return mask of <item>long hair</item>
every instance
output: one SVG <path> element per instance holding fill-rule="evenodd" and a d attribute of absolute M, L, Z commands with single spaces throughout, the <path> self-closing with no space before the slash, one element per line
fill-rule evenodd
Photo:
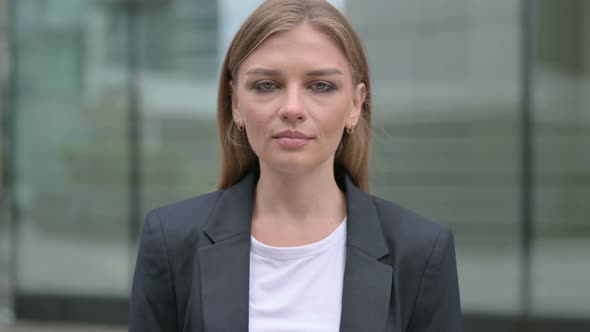
<path fill-rule="evenodd" d="M 262 4 L 248 17 L 232 40 L 224 60 L 219 83 L 217 114 L 219 134 L 221 145 L 221 172 L 218 184 L 218 189 L 225 189 L 237 183 L 248 173 L 258 166 L 258 159 L 248 141 L 245 130 L 240 130 L 233 120 L 230 81 L 237 76 L 240 64 L 260 45 L 270 37 L 277 33 L 289 31 L 306 22 L 332 39 L 346 58 L 351 68 L 353 84 L 364 83 L 366 87 L 366 97 L 362 106 L 360 119 L 353 132 L 349 134 L 344 130 L 340 144 L 336 152 L 334 163 L 345 170 L 356 185 L 364 191 L 368 191 L 368 157 L 371 134 L 371 92 L 368 65 L 364 49 L 359 37 L 347 19 L 335 8 L 325 0 L 267 0 Z"/>

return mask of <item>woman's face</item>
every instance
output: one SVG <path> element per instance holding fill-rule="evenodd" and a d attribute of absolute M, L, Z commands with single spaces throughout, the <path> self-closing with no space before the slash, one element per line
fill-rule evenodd
<path fill-rule="evenodd" d="M 355 126 L 358 122 L 366 92 L 364 83 L 354 85 L 349 63 L 333 41 L 325 34 L 316 30 L 306 23 L 288 32 L 278 34 L 269 38 L 244 60 L 239 68 L 237 80 L 232 82 L 232 108 L 233 116 L 246 130 L 249 142 L 260 161 L 261 167 L 269 167 L 280 172 L 299 173 L 312 170 L 318 167 L 333 167 L 334 156 L 341 139 L 345 127 Z"/>

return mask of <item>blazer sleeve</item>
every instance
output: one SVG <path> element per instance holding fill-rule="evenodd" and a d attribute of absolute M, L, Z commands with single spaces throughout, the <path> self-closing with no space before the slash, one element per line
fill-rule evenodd
<path fill-rule="evenodd" d="M 169 262 L 164 234 L 160 220 L 155 210 L 148 214 L 145 222 L 140 240 L 138 253 L 133 280 L 130 304 L 129 323 L 129 332 L 173 332 L 178 330 L 174 286 Z"/>
<path fill-rule="evenodd" d="M 445 229 L 439 233 L 423 275 L 419 289 L 412 318 L 411 317 L 408 332 L 462 332 L 462 323 L 460 301 L 454 244 L 454 238 L 452 232 Z"/>

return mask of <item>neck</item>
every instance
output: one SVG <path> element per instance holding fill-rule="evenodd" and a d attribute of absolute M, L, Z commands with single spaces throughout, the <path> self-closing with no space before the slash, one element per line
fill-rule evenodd
<path fill-rule="evenodd" d="M 274 220 L 290 224 L 290 226 L 305 227 L 311 225 L 317 227 L 319 223 L 339 223 L 346 214 L 346 207 L 345 196 L 340 190 L 334 177 L 333 161 L 329 162 L 311 171 L 300 174 L 277 172 L 261 162 L 260 167 L 260 176 L 256 190 L 254 213 L 255 220 Z"/>

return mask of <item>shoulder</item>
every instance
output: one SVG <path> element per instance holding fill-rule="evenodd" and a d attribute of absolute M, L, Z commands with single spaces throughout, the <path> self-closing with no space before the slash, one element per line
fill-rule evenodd
<path fill-rule="evenodd" d="M 386 234 L 394 232 L 405 237 L 426 239 L 435 237 L 442 232 L 450 232 L 450 229 L 446 226 L 433 221 L 405 207 L 401 206 L 396 203 L 371 195 L 372 200 L 375 205 L 381 221 L 383 229 Z"/>
<path fill-rule="evenodd" d="M 427 295 L 419 297 L 423 303 L 437 302 L 432 299 L 443 290 L 451 292 L 455 290 L 458 295 L 454 239 L 453 233 L 449 227 L 432 221 L 427 218 L 397 204 L 377 197 L 371 196 L 378 214 L 384 238 L 390 250 L 390 255 L 384 258 L 383 262 L 393 267 L 396 272 L 398 285 L 404 285 L 399 290 L 400 298 L 412 308 L 419 294 Z M 458 296 L 450 296 L 444 301 L 454 301 Z M 403 314 L 409 318 L 412 310 L 407 310 Z"/>
<path fill-rule="evenodd" d="M 387 200 L 375 196 L 371 196 L 373 202 L 378 213 L 384 237 L 399 263 L 417 263 L 421 261 L 424 263 L 433 257 L 442 254 L 453 246 L 453 234 L 450 228 L 446 226 L 433 221 L 409 209 Z"/>
<path fill-rule="evenodd" d="M 447 331 L 461 331 L 460 303 L 453 233 L 449 227 L 435 222 L 411 210 L 389 201 L 371 195 L 370 202 L 374 205 L 384 239 L 389 249 L 389 254 L 380 259 L 381 263 L 391 266 L 394 274 L 394 291 L 399 299 L 401 319 L 409 330 L 427 330 L 434 327 Z"/>
<path fill-rule="evenodd" d="M 156 227 L 162 232 L 167 245 L 171 246 L 180 245 L 183 243 L 194 243 L 198 240 L 202 230 L 206 224 L 208 218 L 222 195 L 224 191 L 217 191 L 195 196 L 184 200 L 169 204 L 150 210 L 147 215 L 144 227 L 151 225 Z"/>
<path fill-rule="evenodd" d="M 223 191 L 217 191 L 195 196 L 187 199 L 162 206 L 151 210 L 147 215 L 155 215 L 171 227 L 180 227 L 185 228 L 188 226 L 203 223 L 214 208 L 219 198 L 223 193 Z"/>

